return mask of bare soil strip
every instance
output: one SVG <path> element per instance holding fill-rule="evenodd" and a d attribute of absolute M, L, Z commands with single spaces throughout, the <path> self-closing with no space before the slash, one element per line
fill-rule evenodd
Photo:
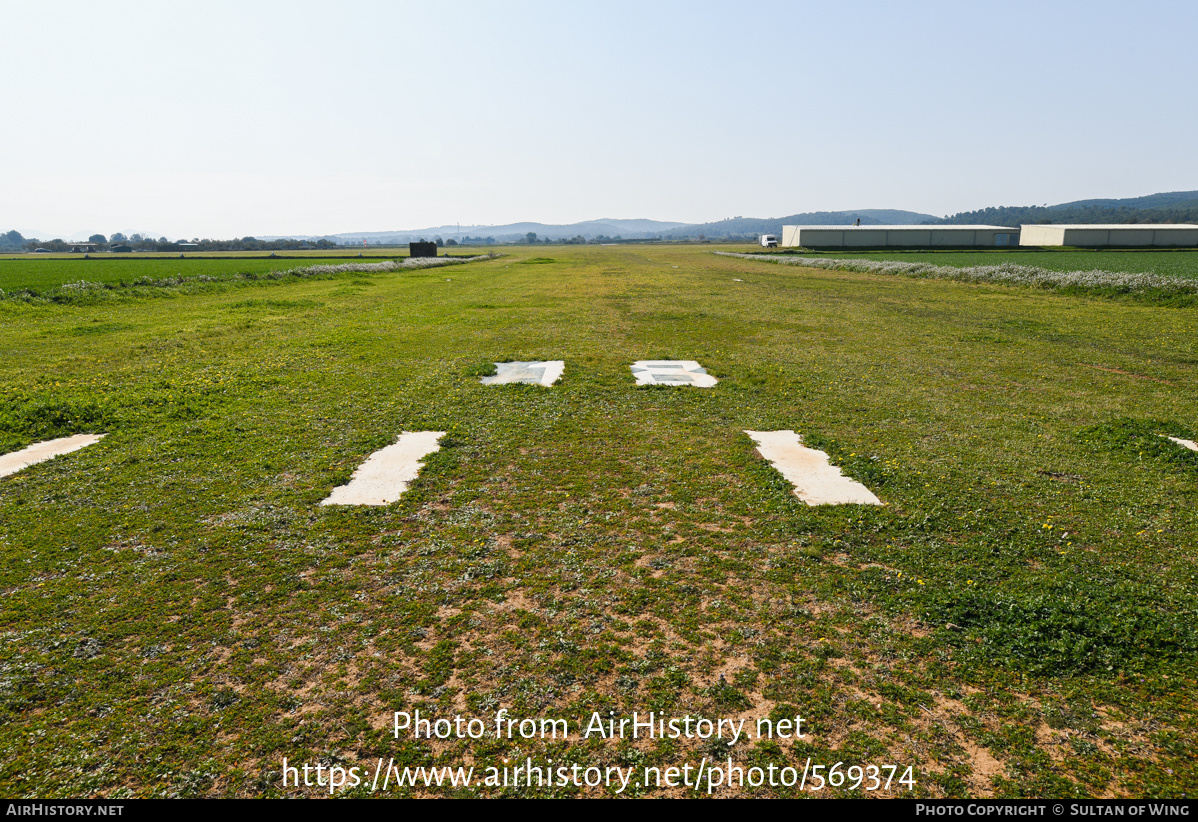
<path fill-rule="evenodd" d="M 656 360 L 658 361 L 637 361 L 632 364 L 631 369 L 638 385 L 689 385 L 697 387 L 713 387 L 718 382 L 716 378 L 708 374 L 704 368 L 696 361 Z"/>
<path fill-rule="evenodd" d="M 29 466 L 85 447 L 99 441 L 105 434 L 79 434 L 69 437 L 65 437 L 33 444 L 19 451 L 0 456 L 0 477 L 11 475 Z"/>
<path fill-rule="evenodd" d="M 410 482 L 416 478 L 422 465 L 421 460 L 429 454 L 439 450 L 438 441 L 446 432 L 427 431 L 423 432 L 403 432 L 396 443 L 374 453 L 354 472 L 349 483 L 336 488 L 321 504 L 326 505 L 387 505 L 397 500 L 408 488 Z"/>
<path fill-rule="evenodd" d="M 768 432 L 744 431 L 757 444 L 759 453 L 775 467 L 795 488 L 795 494 L 810 506 L 830 504 L 859 504 L 882 505 L 881 501 L 864 485 L 843 475 L 838 467 L 832 466 L 826 452 L 804 447 L 800 435 L 790 430 Z"/>
<path fill-rule="evenodd" d="M 1198 444 L 1194 441 L 1176 437 L 1165 435 L 1161 435 L 1177 444 L 1194 451 L 1198 451 Z"/>
<path fill-rule="evenodd" d="M 547 387 L 552 386 L 561 376 L 564 370 L 564 361 L 544 361 L 518 362 L 495 363 L 497 370 L 496 375 L 481 378 L 481 382 L 488 385 L 521 383 L 526 384 L 537 384 Z"/>

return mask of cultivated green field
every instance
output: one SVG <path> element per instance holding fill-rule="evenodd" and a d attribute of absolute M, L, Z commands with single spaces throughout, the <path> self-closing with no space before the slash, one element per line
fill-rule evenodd
<path fill-rule="evenodd" d="M 44 255 L 0 255 L 0 291 L 31 290 L 38 293 L 64 284 L 84 281 L 107 284 L 130 284 L 142 280 L 159 280 L 183 276 L 205 275 L 213 278 L 245 273 L 260 274 L 293 269 L 329 262 L 357 261 L 358 254 L 315 254 L 310 252 L 305 256 L 281 252 L 273 259 L 268 254 L 250 255 L 239 253 L 186 256 L 142 254 L 136 256 L 120 255 L 97 255 L 85 259 L 80 254 Z M 389 256 L 363 256 L 362 262 L 375 262 L 385 259 L 403 259 L 408 255 L 397 253 Z"/>
<path fill-rule="evenodd" d="M 421 271 L 230 283 L 156 299 L 117 289 L 95 304 L 0 301 L 0 453 L 76 432 L 108 432 L 100 443 L 0 480 L 0 788 L 7 796 L 327 796 L 330 788 L 286 784 L 282 764 L 362 769 L 365 784 L 336 793 L 367 796 L 376 767 L 475 767 L 471 787 L 378 787 L 379 795 L 547 796 L 616 794 L 616 787 L 487 787 L 485 768 L 531 764 L 633 769 L 623 796 L 699 796 L 709 789 L 645 785 L 645 768 L 733 766 L 807 775 L 802 793 L 826 796 L 1192 797 L 1198 786 L 1193 672 L 1198 661 L 1198 455 L 1157 436 L 1198 437 L 1198 310 L 1009 287 L 806 269 L 708 254 L 709 247 L 575 246 L 516 250 L 495 260 Z M 885 506 L 806 506 L 756 453 L 744 430 L 795 429 L 883 499 Z M 408 494 L 385 508 L 319 506 L 372 451 L 419 430 L 449 431 Z M 580 738 L 594 712 L 619 719 L 637 712 L 672 718 L 803 720 L 804 739 Z M 393 711 L 438 717 L 567 719 L 570 738 L 394 739 Z M 650 358 L 696 359 L 721 381 L 713 388 L 634 388 L 629 363 Z M 554 388 L 479 385 L 493 360 L 565 359 L 565 375 Z M 800 784 L 712 788 L 720 796 L 799 796 Z M 32 283 L 41 273 L 7 262 L 6 277 Z M 837 762 L 848 781 L 812 790 Z M 881 785 L 848 768 L 878 766 Z"/>
<path fill-rule="evenodd" d="M 1080 271 L 1097 270 L 1136 273 L 1154 273 L 1164 276 L 1198 279 L 1198 250 L 1191 249 L 1089 250 L 1068 248 L 1054 249 L 1037 249 L 984 250 L 968 251 L 797 251 L 803 256 L 838 258 L 892 260 L 904 262 L 916 262 L 958 267 L 993 265 L 1007 263 L 1044 268 L 1055 271 Z M 771 253 L 789 253 L 785 250 Z"/>

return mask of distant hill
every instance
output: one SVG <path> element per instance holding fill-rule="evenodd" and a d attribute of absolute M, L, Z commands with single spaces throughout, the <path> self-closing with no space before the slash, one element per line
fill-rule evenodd
<path fill-rule="evenodd" d="M 1091 206 L 1106 207 L 1124 207 L 1138 209 L 1151 209 L 1182 205 L 1191 205 L 1198 200 L 1198 191 L 1158 193 L 1135 198 L 1115 199 L 1092 199 L 1076 201 L 1055 206 L 1055 208 Z"/>
<path fill-rule="evenodd" d="M 781 235 L 782 225 L 849 225 L 860 219 L 861 225 L 946 224 L 975 224 L 1015 226 L 1038 223 L 1198 223 L 1198 191 L 1156 193 L 1138 198 L 1084 200 L 1048 206 L 994 207 L 959 213 L 947 218 L 915 212 L 889 209 L 862 209 L 850 211 L 810 212 L 769 219 L 739 217 L 710 223 L 683 226 L 664 233 L 665 238 L 686 239 L 702 235 L 710 239 L 737 239 L 769 234 Z"/>
<path fill-rule="evenodd" d="M 589 240 L 600 236 L 633 239 L 657 238 L 664 232 L 680 227 L 683 223 L 658 221 L 646 219 L 612 219 L 608 218 L 569 224 L 545 224 L 537 222 L 524 222 L 501 225 L 445 225 L 420 229 L 371 232 L 351 232 L 315 237 L 296 237 L 296 239 L 329 239 L 343 244 L 382 243 L 405 243 L 420 239 L 430 240 L 440 237 L 444 239 L 491 238 L 498 242 L 522 239 L 531 231 L 539 238 L 567 239 L 581 236 Z M 280 239 L 273 237 L 262 237 L 259 239 Z"/>
<path fill-rule="evenodd" d="M 1047 206 L 1001 206 L 963 212 L 944 218 L 918 212 L 890 209 L 867 209 L 808 212 L 773 218 L 738 217 L 700 224 L 692 224 L 644 219 L 600 219 L 568 224 L 523 222 L 500 225 L 444 225 L 419 229 L 331 234 L 259 236 L 258 240 L 328 240 L 342 245 L 381 244 L 402 244 L 416 240 L 448 239 L 502 242 L 523 240 L 531 231 L 541 240 L 616 238 L 625 240 L 648 239 L 748 239 L 763 234 L 781 235 L 783 225 L 848 225 L 860 220 L 862 225 L 943 224 L 978 224 L 1015 226 L 1040 223 L 1198 223 L 1198 191 L 1177 191 L 1123 199 L 1088 199 Z M 22 231 L 16 234 L 24 239 L 61 236 L 38 231 Z M 86 239 L 88 231 L 69 235 L 67 240 Z M 4 250 L 13 250 L 21 246 L 14 236 Z"/>
<path fill-rule="evenodd" d="M 501 225 L 445 225 L 421 229 L 372 232 L 350 232 L 330 235 L 293 237 L 297 239 L 328 239 L 342 244 L 383 243 L 406 243 L 415 240 L 478 238 L 492 238 L 497 242 L 521 240 L 531 231 L 540 238 L 566 239 L 581 236 L 589 240 L 601 237 L 628 239 L 693 239 L 702 236 L 713 239 L 745 238 L 764 233 L 780 234 L 783 224 L 805 224 L 850 223 L 859 218 L 863 224 L 921 223 L 936 220 L 935 216 L 915 212 L 885 209 L 862 209 L 842 212 L 813 212 L 777 218 L 735 218 L 703 224 L 689 224 L 643 219 L 602 219 L 569 224 L 545 224 L 537 222 L 524 222 Z M 263 240 L 281 239 L 276 237 L 261 236 Z"/>
<path fill-rule="evenodd" d="M 1198 191 L 1162 193 L 1127 199 L 1090 199 L 1048 206 L 1015 206 L 993 207 L 960 213 L 935 221 L 939 224 L 985 224 L 1013 226 L 1042 223 L 1198 223 Z"/>
<path fill-rule="evenodd" d="M 859 218 L 862 225 L 905 224 L 918 224 L 938 219 L 932 215 L 894 209 L 860 209 L 851 211 L 832 211 L 810 212 L 775 218 L 751 218 L 739 217 L 708 223 L 685 226 L 666 232 L 665 237 L 678 239 L 693 238 L 701 235 L 713 239 L 754 237 L 763 234 L 781 235 L 783 225 L 833 225 L 852 224 Z"/>

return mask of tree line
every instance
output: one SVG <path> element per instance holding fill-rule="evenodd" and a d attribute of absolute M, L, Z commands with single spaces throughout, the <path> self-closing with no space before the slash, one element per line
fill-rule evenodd
<path fill-rule="evenodd" d="M 109 236 L 94 234 L 89 237 L 88 242 L 111 249 L 118 248 L 147 252 L 175 252 L 183 250 L 206 251 L 235 251 L 318 250 L 338 248 L 339 244 L 329 239 L 309 240 L 283 239 L 263 240 L 252 237 L 228 240 L 192 239 L 171 240 L 165 237 L 155 239 L 138 234 L 127 236 L 119 232 Z M 59 238 L 47 240 L 23 237 L 18 231 L 13 230 L 0 234 L 0 251 L 34 251 L 40 248 L 49 251 L 70 251 L 71 244 Z"/>
<path fill-rule="evenodd" d="M 262 240 L 252 237 L 228 240 L 196 239 L 171 240 L 165 237 L 155 239 L 138 234 L 127 236 L 121 233 L 109 235 L 95 234 L 88 238 L 89 243 L 114 249 L 148 252 L 219 251 L 323 250 L 345 247 L 356 243 L 339 243 L 330 239 L 305 240 L 287 239 Z M 16 230 L 0 233 L 0 252 L 34 251 L 40 249 L 56 252 L 70 252 L 72 244 L 61 239 L 42 240 L 24 237 Z M 515 241 L 524 244 L 561 244 L 572 245 L 623 241 L 619 235 L 611 237 L 601 234 L 590 240 L 581 235 L 568 238 L 540 238 L 535 232 L 530 232 Z M 496 245 L 496 237 L 463 237 L 459 240 L 437 236 L 431 240 L 420 238 L 420 242 L 433 241 L 439 247 L 456 247 L 460 245 Z M 403 246 L 407 242 L 389 242 L 375 241 L 372 245 Z"/>
<path fill-rule="evenodd" d="M 937 222 L 937 224 L 974 224 L 1016 226 L 1023 224 L 1133 224 L 1138 223 L 1159 224 L 1198 223 L 1198 199 L 1191 202 L 1161 207 L 1137 208 L 1090 205 L 1075 205 L 1008 207 L 993 207 L 955 214 Z"/>

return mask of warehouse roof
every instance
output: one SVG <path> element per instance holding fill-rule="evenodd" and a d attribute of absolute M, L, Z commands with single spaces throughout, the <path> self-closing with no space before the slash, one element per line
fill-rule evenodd
<path fill-rule="evenodd" d="M 1149 224 L 1126 223 L 1122 224 L 1025 224 L 1025 227 L 1034 227 L 1068 229 L 1103 230 L 1144 229 L 1151 230 L 1174 229 L 1184 229 L 1189 230 L 1198 229 L 1198 224 Z"/>
<path fill-rule="evenodd" d="M 818 230 L 853 230 L 857 231 L 876 230 L 970 230 L 1018 231 L 1019 228 L 987 225 L 964 225 L 942 224 L 918 225 L 862 225 L 858 226 L 851 224 L 847 225 L 798 225 L 793 227 L 803 230 L 813 229 Z"/>

